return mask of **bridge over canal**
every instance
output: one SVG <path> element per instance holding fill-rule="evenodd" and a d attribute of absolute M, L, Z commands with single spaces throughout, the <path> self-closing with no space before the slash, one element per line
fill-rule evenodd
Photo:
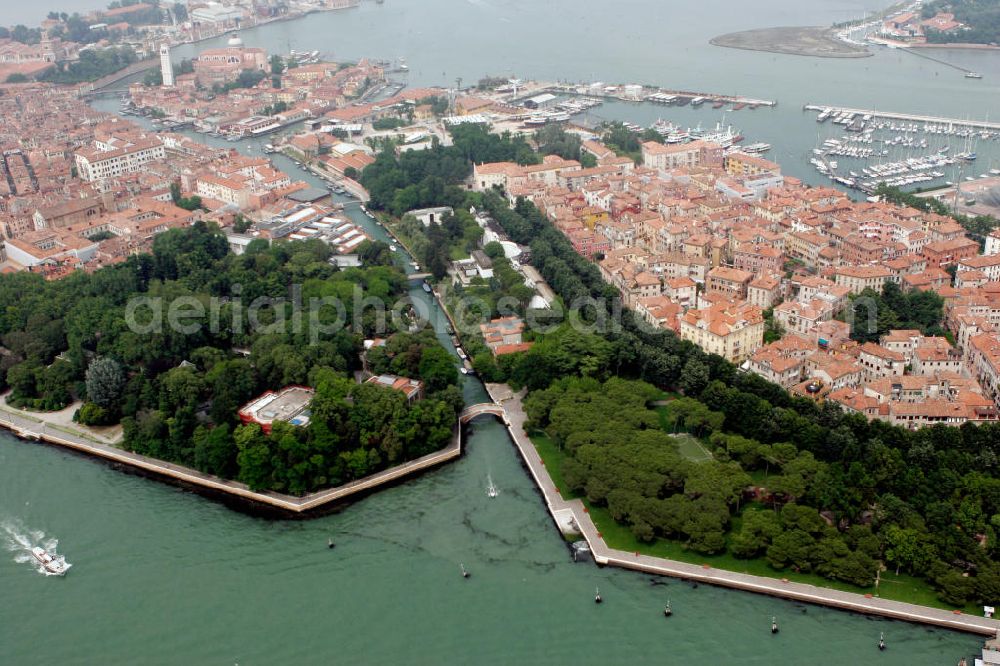
<path fill-rule="evenodd" d="M 480 403 L 466 407 L 461 413 L 459 417 L 461 423 L 465 424 L 478 417 L 484 415 L 492 415 L 498 417 L 505 423 L 507 423 L 506 413 L 504 408 L 500 404 L 492 403 Z"/>

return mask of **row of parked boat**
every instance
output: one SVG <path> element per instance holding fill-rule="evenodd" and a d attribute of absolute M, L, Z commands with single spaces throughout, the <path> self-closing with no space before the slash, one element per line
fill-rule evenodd
<path fill-rule="evenodd" d="M 580 114 L 603 103 L 600 99 L 583 97 L 560 102 L 551 110 L 541 111 L 532 114 L 523 120 L 525 126 L 543 126 L 547 124 L 565 122 L 569 120 L 571 116 Z"/>
<path fill-rule="evenodd" d="M 717 123 L 714 129 L 706 129 L 701 127 L 700 123 L 697 127 L 684 129 L 668 121 L 660 119 L 653 124 L 651 128 L 663 137 L 665 143 L 670 144 L 686 143 L 695 140 L 701 140 L 719 144 L 724 148 L 729 148 L 743 140 L 743 134 L 731 125 L 726 126 L 721 122 Z M 754 152 L 765 152 L 771 148 L 769 144 L 754 144 Z M 642 127 L 636 131 L 642 131 Z"/>
<path fill-rule="evenodd" d="M 1000 140 L 1000 132 L 985 129 L 981 129 L 965 125 L 924 123 L 905 123 L 886 120 L 877 122 L 872 125 L 874 129 L 905 133 L 923 133 L 942 136 L 951 136 L 959 138 L 973 138 L 985 140 Z"/>
<path fill-rule="evenodd" d="M 817 117 L 817 122 L 823 123 L 829 120 L 833 123 L 844 125 L 851 131 L 887 131 L 905 134 L 923 133 L 942 136 L 952 136 L 960 138 L 974 138 L 986 140 L 1000 140 L 1000 131 L 981 128 L 959 122 L 940 123 L 907 121 L 891 119 L 881 119 L 871 114 L 863 114 L 831 108 L 823 108 Z"/>

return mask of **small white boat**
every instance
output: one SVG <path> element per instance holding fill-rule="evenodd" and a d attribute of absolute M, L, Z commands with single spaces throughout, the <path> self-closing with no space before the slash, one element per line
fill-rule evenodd
<path fill-rule="evenodd" d="M 397 250 L 397 249 L 396 245 L 392 244 L 389 247 L 389 248 L 392 252 L 396 252 Z"/>
<path fill-rule="evenodd" d="M 63 575 L 67 572 L 68 567 L 64 560 L 55 558 L 40 547 L 33 547 L 31 551 L 34 557 L 48 573 L 55 575 Z"/>
<path fill-rule="evenodd" d="M 498 496 L 499 492 L 490 475 L 488 475 L 488 484 L 487 493 L 488 497 L 492 498 L 496 498 Z"/>

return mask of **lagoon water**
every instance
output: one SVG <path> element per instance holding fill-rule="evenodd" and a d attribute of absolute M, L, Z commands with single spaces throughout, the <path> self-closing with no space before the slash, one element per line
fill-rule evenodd
<path fill-rule="evenodd" d="M 487 416 L 467 430 L 467 453 L 457 462 L 356 502 L 338 513 L 306 521 L 275 521 L 247 515 L 190 492 L 120 471 L 65 451 L 0 433 L 0 664 L 366 664 L 370 663 L 587 664 L 952 664 L 978 650 L 980 638 L 771 599 L 573 562 L 503 428 Z M 716 33 L 779 24 L 823 24 L 858 16 L 860 3 L 769 0 L 755 3 L 562 0 L 388 0 L 380 6 L 366 0 L 360 8 L 244 31 L 244 42 L 278 51 L 317 49 L 341 57 L 408 58 L 412 85 L 450 84 L 457 75 L 470 82 L 487 73 L 551 79 L 631 81 L 779 99 L 777 110 L 741 111 L 735 120 L 752 139 L 774 143 L 778 162 L 806 154 L 815 142 L 816 122 L 798 109 L 808 101 L 982 117 L 999 103 L 1000 59 L 996 54 L 957 52 L 945 56 L 970 62 L 988 78 L 972 83 L 946 67 L 894 51 L 859 60 L 833 61 L 718 49 L 706 43 Z M 64 579 L 45 577 L 25 560 L 26 546 L 52 543 L 74 566 Z M 671 118 L 687 123 L 684 113 L 713 125 L 716 118 L 705 109 L 670 110 Z M 466 378 L 465 391 L 470 404 L 486 398 L 479 382 Z M 427 304 L 444 342 L 441 315 L 417 288 L 412 295 Z M 632 114 L 638 108 L 609 104 L 598 112 Z M 487 474 L 502 491 L 495 500 L 485 494 Z M 768 633 L 771 615 L 782 624 L 779 636 Z M 350 215 L 384 238 L 354 207 Z M 878 633 L 885 632 L 889 650 L 877 652 Z M 203 46 L 176 49 L 176 58 L 192 54 Z M 292 163 L 278 156 L 279 166 L 299 176 Z M 661 613 L 668 598 L 675 612 L 668 621 Z M 591 601 L 597 586 L 606 602 L 598 607 Z M 473 574 L 461 579 L 460 563 Z"/>
<path fill-rule="evenodd" d="M 766 156 L 782 164 L 785 172 L 815 184 L 830 183 L 809 165 L 810 152 L 822 139 L 845 134 L 840 126 L 816 124 L 816 113 L 801 111 L 806 103 L 974 119 L 1000 119 L 1000 51 L 933 50 L 934 57 L 983 74 L 983 80 L 969 80 L 957 69 L 896 49 L 877 48 L 872 57 L 855 59 L 813 58 L 721 48 L 708 43 L 712 37 L 732 31 L 780 25 L 825 25 L 853 19 L 889 3 L 877 0 L 762 0 L 758 2 L 649 0 L 387 0 L 382 4 L 366 0 L 357 9 L 309 16 L 241 32 L 244 43 L 280 53 L 317 50 L 335 59 L 405 59 L 410 69 L 405 77 L 411 86 L 454 86 L 458 76 L 468 86 L 487 74 L 548 81 L 638 83 L 675 89 L 737 95 L 778 101 L 778 107 L 734 112 L 710 107 L 662 107 L 613 101 L 595 109 L 591 120 L 629 120 L 647 126 L 661 116 L 683 127 L 712 127 L 723 120 L 742 130 L 748 141 L 765 141 L 775 148 Z M 1000 165 L 1000 142 L 989 141 L 974 146 L 981 158 L 961 175 L 974 177 Z M 210 46 L 225 45 L 226 37 L 173 49 L 175 62 Z M 942 137 L 931 140 L 932 150 L 950 144 Z M 948 168 L 946 179 L 961 180 L 956 168 Z M 950 142 L 953 153 L 965 149 L 959 139 Z M 913 156 L 893 151 L 892 160 Z"/>
<path fill-rule="evenodd" d="M 360 501 L 340 513 L 308 521 L 271 521 L 246 515 L 179 489 L 113 470 L 65 451 L 0 435 L 0 576 L 4 598 L 0 608 L 0 663 L 7 664 L 414 664 L 877 664 L 907 666 L 951 664 L 975 651 L 981 639 L 966 635 L 871 618 L 747 594 L 635 574 L 573 562 L 500 424 L 486 417 L 471 427 L 467 454 L 458 462 Z M 31 543 L 58 539 L 57 549 L 74 565 L 65 579 L 40 575 L 13 544 L 26 535 Z M 500 488 L 499 498 L 489 499 L 485 491 L 488 473 Z M 884 630 L 890 650 L 878 653 L 875 642 Z M 772 614 L 781 622 L 781 634 L 768 633 Z M 596 607 L 591 598 L 598 586 L 606 603 Z M 665 620 L 661 609 L 669 599 L 675 615 Z M 459 576 L 461 563 L 472 573 L 468 580 Z M 338 544 L 329 551 L 328 536 Z"/>

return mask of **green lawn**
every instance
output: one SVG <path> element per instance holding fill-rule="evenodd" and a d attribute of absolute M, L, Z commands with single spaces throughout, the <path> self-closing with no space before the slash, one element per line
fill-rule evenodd
<path fill-rule="evenodd" d="M 683 432 L 675 433 L 675 426 L 667 407 L 662 405 L 654 408 L 658 416 L 661 428 L 674 436 L 678 446 L 679 453 L 687 459 L 696 462 L 703 462 L 712 459 L 712 455 L 705 443 L 689 433 Z"/>
<path fill-rule="evenodd" d="M 561 464 L 565 457 L 564 452 L 560 451 L 554 441 L 543 432 L 539 431 L 533 431 L 530 437 L 545 465 L 553 482 L 563 497 L 568 499 L 578 496 L 571 492 L 562 475 Z"/>
<path fill-rule="evenodd" d="M 659 406 L 654 408 L 658 415 L 661 428 L 668 432 L 673 432 L 674 428 L 674 423 L 670 416 L 666 406 Z"/>
<path fill-rule="evenodd" d="M 570 491 L 561 473 L 561 466 L 567 455 L 542 431 L 531 432 L 531 438 L 554 483 L 564 498 L 581 498 L 588 510 L 590 515 L 609 547 L 627 552 L 634 552 L 697 565 L 707 564 L 714 568 L 777 579 L 786 578 L 790 581 L 860 594 L 875 593 L 874 585 L 868 588 L 860 588 L 851 584 L 831 580 L 812 573 L 798 573 L 788 570 L 779 571 L 772 568 L 765 559 L 743 560 L 733 557 L 728 551 L 717 555 L 704 555 L 688 550 L 683 543 L 660 538 L 649 544 L 638 541 L 627 526 L 616 522 L 604 507 L 596 506 L 580 495 Z M 896 575 L 890 570 L 882 574 L 878 597 L 947 610 L 956 608 L 938 600 L 936 593 L 924 580 L 904 574 Z M 978 606 L 970 604 L 960 609 L 969 614 L 977 614 L 982 611 Z M 733 527 L 739 529 L 739 517 L 734 517 Z"/>

